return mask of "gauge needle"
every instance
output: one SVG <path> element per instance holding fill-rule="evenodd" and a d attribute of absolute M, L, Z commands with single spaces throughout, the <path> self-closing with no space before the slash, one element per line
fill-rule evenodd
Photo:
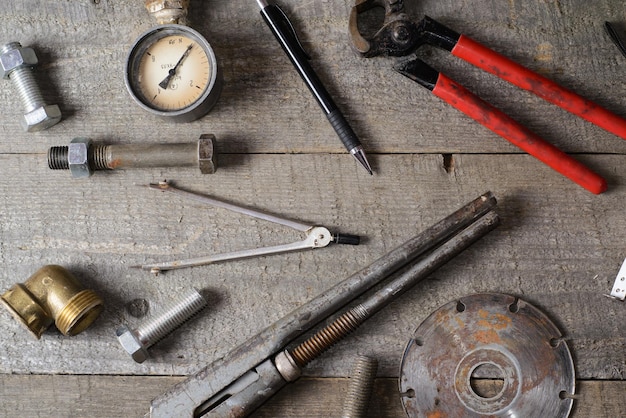
<path fill-rule="evenodd" d="M 168 74 L 165 79 L 162 80 L 159 84 L 160 88 L 167 89 L 171 80 L 176 74 L 177 70 L 184 60 L 189 54 L 194 44 L 190 44 L 186 49 L 182 56 L 181 57 L 175 65 L 175 66 L 168 71 Z"/>

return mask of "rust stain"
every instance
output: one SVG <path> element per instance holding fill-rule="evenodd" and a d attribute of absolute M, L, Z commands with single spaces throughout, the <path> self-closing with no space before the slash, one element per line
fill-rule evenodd
<path fill-rule="evenodd" d="M 492 314 L 485 310 L 481 309 L 479 312 L 479 316 L 481 319 L 477 321 L 477 325 L 484 328 L 488 328 L 498 330 L 503 330 L 509 327 L 512 323 L 512 319 L 506 315 L 496 313 Z"/>
<path fill-rule="evenodd" d="M 427 411 L 426 414 L 427 418 L 446 418 L 446 414 L 445 416 L 442 411 Z"/>
<path fill-rule="evenodd" d="M 498 333 L 494 330 L 484 330 L 482 331 L 478 331 L 474 334 L 474 338 L 478 341 L 484 344 L 492 344 L 494 343 L 499 344 L 503 343 Z"/>
<path fill-rule="evenodd" d="M 465 326 L 465 322 L 458 316 L 457 316 L 454 318 L 457 323 L 458 327 L 460 328 L 464 328 Z"/>
<path fill-rule="evenodd" d="M 109 166 L 110 169 L 115 169 L 121 165 L 122 163 L 123 162 L 119 159 L 115 159 L 110 161 Z"/>

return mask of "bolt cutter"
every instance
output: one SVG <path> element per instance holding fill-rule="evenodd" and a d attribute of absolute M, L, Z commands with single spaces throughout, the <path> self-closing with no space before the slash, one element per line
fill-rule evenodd
<path fill-rule="evenodd" d="M 626 120 L 546 78 L 514 62 L 464 35 L 458 33 L 427 16 L 418 22 L 412 20 L 404 11 L 403 0 L 357 0 L 350 13 L 349 30 L 354 49 L 363 57 L 371 57 L 383 55 L 400 57 L 410 55 L 422 45 L 428 44 L 450 51 L 453 55 L 532 93 L 626 140 Z M 435 95 L 576 183 L 593 193 L 598 194 L 606 190 L 607 184 L 605 179 L 480 98 L 453 80 L 438 72 L 418 58 L 410 57 L 397 63 L 393 69 L 428 89 Z M 385 8 L 385 17 L 382 27 L 371 37 L 367 38 L 359 31 L 359 16 L 376 7 Z"/>

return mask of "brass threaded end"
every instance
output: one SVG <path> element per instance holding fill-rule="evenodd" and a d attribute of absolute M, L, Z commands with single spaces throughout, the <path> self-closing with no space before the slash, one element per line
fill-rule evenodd
<path fill-rule="evenodd" d="M 359 305 L 358 306 L 343 314 L 313 336 L 298 346 L 290 353 L 299 367 L 303 367 L 316 358 L 339 341 L 359 327 L 368 317 L 368 312 L 363 306 Z"/>
<path fill-rule="evenodd" d="M 93 323 L 103 310 L 103 302 L 97 294 L 91 290 L 83 290 L 72 298 L 58 315 L 55 323 L 58 329 L 65 335 L 73 336 L 83 331 Z"/>

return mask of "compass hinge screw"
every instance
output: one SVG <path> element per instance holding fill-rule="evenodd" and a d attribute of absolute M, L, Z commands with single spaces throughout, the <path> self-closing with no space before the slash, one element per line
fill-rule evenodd
<path fill-rule="evenodd" d="M 4 45 L 0 48 L 0 70 L 4 79 L 10 79 L 16 87 L 25 111 L 21 124 L 26 132 L 34 132 L 44 130 L 54 125 L 60 121 L 62 116 L 58 105 L 47 105 L 44 100 L 34 75 L 33 70 L 38 63 L 38 59 L 33 49 L 29 47 L 24 47 L 18 42 L 11 42 Z"/>

